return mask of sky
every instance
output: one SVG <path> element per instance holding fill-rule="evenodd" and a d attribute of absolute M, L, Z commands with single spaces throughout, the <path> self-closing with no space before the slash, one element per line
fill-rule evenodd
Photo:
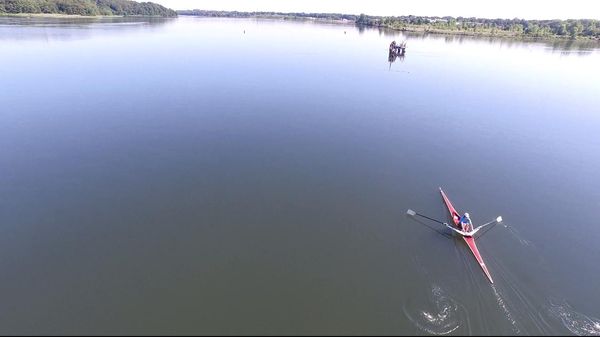
<path fill-rule="evenodd" d="M 554 19 L 580 19 L 585 18 L 600 19 L 600 0 L 506 0 L 362 0 L 150 0 L 176 10 L 183 9 L 257 11 L 302 12 L 361 14 L 396 16 L 403 15 L 438 16 L 454 16 L 492 18 Z"/>

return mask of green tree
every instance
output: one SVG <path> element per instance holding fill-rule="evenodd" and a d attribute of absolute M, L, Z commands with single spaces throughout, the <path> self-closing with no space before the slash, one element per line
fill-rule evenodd
<path fill-rule="evenodd" d="M 367 24 L 367 18 L 365 14 L 361 13 L 359 16 L 359 17 L 356 22 L 358 24 Z"/>
<path fill-rule="evenodd" d="M 0 12 L 13 13 L 52 13 L 69 14 L 86 15 L 91 16 L 100 14 L 107 15 L 128 15 L 165 16 L 169 17 L 173 16 L 177 16 L 177 13 L 160 5 L 148 2 L 140 3 L 134 1 L 124 0 L 0 0 Z"/>
<path fill-rule="evenodd" d="M 510 30 L 514 32 L 518 35 L 519 35 L 523 34 L 524 30 L 524 28 L 522 24 L 512 24 L 510 28 Z"/>
<path fill-rule="evenodd" d="M 530 25 L 529 25 L 526 31 L 526 34 L 529 35 L 537 37 L 539 37 L 540 27 L 536 24 L 532 24 Z"/>
<path fill-rule="evenodd" d="M 566 24 L 561 22 L 559 26 L 557 34 L 560 35 L 566 35 L 567 33 L 567 29 Z"/>
<path fill-rule="evenodd" d="M 569 26 L 568 30 L 571 37 L 572 38 L 576 38 L 583 30 L 583 25 L 578 21 L 573 21 Z"/>
<path fill-rule="evenodd" d="M 57 7 L 55 2 L 47 0 L 40 0 L 40 4 L 39 5 L 41 13 L 57 13 L 58 11 Z"/>
<path fill-rule="evenodd" d="M 451 30 L 455 30 L 457 27 L 457 22 L 455 18 L 452 18 L 448 20 L 448 25 Z"/>
<path fill-rule="evenodd" d="M 5 6 L 6 12 L 11 13 L 40 13 L 39 3 L 31 0 L 5 0 Z"/>

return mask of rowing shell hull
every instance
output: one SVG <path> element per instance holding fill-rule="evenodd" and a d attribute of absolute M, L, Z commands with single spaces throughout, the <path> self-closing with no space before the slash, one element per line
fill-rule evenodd
<path fill-rule="evenodd" d="M 493 280 L 478 250 L 477 246 L 473 237 L 462 236 L 466 243 L 475 257 L 477 261 L 491 283 L 493 283 Z M 445 203 L 452 217 L 454 224 L 457 228 L 463 230 L 459 228 L 460 216 L 458 212 L 456 211 L 454 207 L 441 188 L 439 188 Z"/>

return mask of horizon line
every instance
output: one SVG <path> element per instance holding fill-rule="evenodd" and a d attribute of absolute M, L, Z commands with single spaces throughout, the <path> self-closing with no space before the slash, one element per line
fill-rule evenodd
<path fill-rule="evenodd" d="M 266 13 L 289 14 L 327 14 L 350 15 L 360 16 L 362 14 L 373 17 L 395 17 L 412 16 L 417 17 L 440 18 L 444 18 L 448 17 L 453 18 L 469 18 L 493 20 L 515 20 L 538 21 L 556 21 L 583 20 L 600 21 L 600 19 L 586 18 L 576 19 L 572 18 L 564 19 L 555 18 L 547 19 L 527 19 L 523 17 L 517 17 L 509 18 L 497 17 L 493 18 L 489 17 L 471 16 L 456 16 L 446 15 L 442 16 L 434 15 L 417 15 L 413 14 L 395 15 L 376 15 L 364 13 L 355 14 L 353 13 L 331 12 L 307 12 L 303 11 L 299 12 L 292 12 L 270 11 L 265 10 L 257 11 L 224 10 L 193 8 L 195 9 L 177 9 L 174 11 L 202 11 L 225 12 L 252 13 Z"/>

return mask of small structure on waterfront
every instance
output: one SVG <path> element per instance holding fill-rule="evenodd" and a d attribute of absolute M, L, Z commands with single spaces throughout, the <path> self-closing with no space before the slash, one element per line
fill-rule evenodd
<path fill-rule="evenodd" d="M 400 42 L 402 43 L 397 44 L 396 41 L 392 41 L 389 47 L 389 50 L 390 56 L 393 55 L 400 56 L 398 55 L 403 55 L 405 54 L 406 46 L 406 41 Z"/>
<path fill-rule="evenodd" d="M 389 47 L 389 51 L 388 60 L 390 65 L 390 69 L 391 71 L 391 66 L 398 58 L 402 61 L 404 61 L 405 55 L 406 45 L 406 41 L 404 41 L 399 44 L 395 43 L 397 42 L 393 40 Z"/>

